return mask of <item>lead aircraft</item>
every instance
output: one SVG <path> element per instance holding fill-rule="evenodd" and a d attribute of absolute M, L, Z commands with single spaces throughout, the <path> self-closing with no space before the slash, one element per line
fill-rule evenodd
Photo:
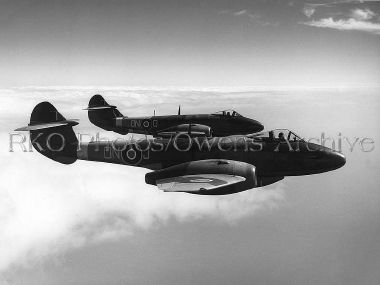
<path fill-rule="evenodd" d="M 249 134 L 259 132 L 264 129 L 263 125 L 258 121 L 244 117 L 235 111 L 231 110 L 227 110 L 209 114 L 181 115 L 180 106 L 177 115 L 139 117 L 131 117 L 123 116 L 116 106 L 108 104 L 102 96 L 98 94 L 93 96 L 90 100 L 87 108 L 89 120 L 95 125 L 103 129 L 121 134 L 134 133 L 151 135 L 155 137 L 171 136 L 182 132 L 186 132 L 192 136 L 222 136 L 238 134 Z"/>
<path fill-rule="evenodd" d="M 141 167 L 152 170 L 145 175 L 146 184 L 154 185 L 166 192 L 183 192 L 206 195 L 217 195 L 230 194 L 271 184 L 281 180 L 288 176 L 293 176 L 315 174 L 334 170 L 343 166 L 346 161 L 344 156 L 340 153 L 323 146 L 306 142 L 289 130 L 279 130 L 256 134 L 248 136 L 241 135 L 222 137 L 192 137 L 187 134 L 178 135 L 176 139 L 164 138 L 143 139 L 138 141 L 126 141 L 116 140 L 111 142 L 97 141 L 80 144 L 72 128 L 79 123 L 73 120 L 66 120 L 50 102 L 42 102 L 36 106 L 32 112 L 29 125 L 15 130 L 20 131 L 29 131 L 32 144 L 37 151 L 49 158 L 63 164 L 70 164 L 78 160 L 95 161 Z"/>

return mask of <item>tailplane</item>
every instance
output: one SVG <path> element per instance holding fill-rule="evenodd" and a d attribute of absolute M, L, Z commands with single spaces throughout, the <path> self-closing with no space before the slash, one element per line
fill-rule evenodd
<path fill-rule="evenodd" d="M 77 120 L 66 120 L 50 102 L 41 102 L 33 109 L 28 126 L 16 129 L 16 131 L 30 131 L 30 139 L 34 148 L 40 153 L 51 159 L 64 164 L 71 164 L 77 160 L 77 153 L 78 141 L 72 127 L 78 124 Z"/>

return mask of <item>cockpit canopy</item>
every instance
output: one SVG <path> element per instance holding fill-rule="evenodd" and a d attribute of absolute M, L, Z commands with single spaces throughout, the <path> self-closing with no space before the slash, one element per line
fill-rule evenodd
<path fill-rule="evenodd" d="M 242 115 L 241 115 L 237 112 L 233 110 L 229 109 L 230 110 L 225 110 L 216 112 L 211 115 L 215 115 L 220 116 L 233 117 L 242 117 Z"/>
<path fill-rule="evenodd" d="M 267 141 L 282 141 L 280 140 L 286 141 L 284 140 L 291 141 L 302 141 L 304 140 L 293 132 L 287 129 L 273 129 L 275 130 L 270 130 L 272 131 L 258 133 L 251 135 L 251 139 L 252 138 L 256 140 Z"/>

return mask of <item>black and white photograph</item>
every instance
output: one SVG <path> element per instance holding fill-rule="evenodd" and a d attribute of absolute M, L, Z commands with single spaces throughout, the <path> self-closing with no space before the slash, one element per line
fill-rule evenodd
<path fill-rule="evenodd" d="M 380 0 L 375 0 L 70 0 L 0 0 L 0 285 L 154 285 L 380 285 L 380 165 L 378 144 L 380 137 Z"/>

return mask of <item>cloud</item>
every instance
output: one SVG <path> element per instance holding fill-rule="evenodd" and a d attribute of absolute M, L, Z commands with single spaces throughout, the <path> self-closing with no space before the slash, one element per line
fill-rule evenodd
<path fill-rule="evenodd" d="M 332 8 L 335 11 L 327 11 L 323 8 L 336 6 L 342 4 L 355 4 L 369 2 L 379 2 L 379 0 L 373 1 L 362 1 L 350 0 L 344 1 L 338 1 L 323 3 L 306 3 L 303 8 L 303 14 L 309 18 L 316 13 L 317 9 L 320 14 L 323 12 L 324 16 L 314 20 L 300 23 L 310 26 L 322 28 L 327 28 L 339 30 L 350 30 L 361 31 L 374 34 L 380 34 L 380 22 L 369 21 L 377 15 L 377 14 L 369 8 L 362 9 L 357 7 L 349 10 L 345 9 L 337 11 Z"/>
<path fill-rule="evenodd" d="M 328 28 L 332 29 L 349 31 L 350 30 L 357 31 L 361 31 L 374 34 L 380 34 L 380 23 L 373 23 L 371 22 L 358 20 L 353 18 L 347 19 L 343 19 L 335 20 L 331 17 L 329 18 L 324 18 L 319 20 L 315 20 L 302 23 L 309 26 L 324 28 Z"/>
<path fill-rule="evenodd" d="M 240 11 L 233 12 L 232 15 L 236 16 L 240 16 L 246 14 L 247 14 L 247 10 L 238 10 Z"/>
<path fill-rule="evenodd" d="M 1 157 L 0 224 L 0 272 L 8 269 L 13 265 L 34 265 L 44 261 L 49 257 L 58 255 L 67 250 L 84 246 L 88 244 L 114 240 L 133 235 L 137 229 L 147 230 L 164 225 L 172 220 L 183 222 L 204 219 L 212 219 L 216 222 L 235 223 L 240 219 L 250 216 L 260 210 L 274 207 L 282 198 L 282 192 L 277 186 L 264 190 L 253 190 L 234 195 L 221 197 L 196 196 L 189 194 L 165 193 L 144 183 L 145 170 L 125 166 L 101 165 L 88 162 L 77 162 L 73 165 L 66 167 L 49 160 L 36 153 L 24 153 L 18 152 Z"/>
<path fill-rule="evenodd" d="M 351 10 L 351 16 L 355 19 L 359 21 L 368 20 L 372 19 L 376 14 L 374 12 L 367 8 L 368 9 L 361 9 L 358 8 Z"/>
<path fill-rule="evenodd" d="M 312 7 L 331 7 L 343 4 L 361 4 L 369 2 L 380 2 L 380 0 L 343 0 L 339 1 L 335 1 L 323 3 L 318 2 L 316 3 L 310 2 L 312 3 L 306 3 L 305 5 Z"/>
<path fill-rule="evenodd" d="M 253 13 L 248 10 L 244 9 L 236 11 L 227 10 L 223 10 L 218 12 L 219 15 L 227 15 L 239 17 L 246 20 L 249 23 L 254 23 L 258 24 L 262 26 L 276 26 L 279 24 L 278 21 L 269 21 L 265 19 L 267 17 L 264 17 L 258 13 Z"/>
<path fill-rule="evenodd" d="M 23 153 L 16 147 L 13 153 L 8 152 L 8 131 L 17 126 L 24 125 L 35 102 L 48 99 L 53 102 L 62 113 L 77 118 L 86 117 L 86 113 L 80 110 L 86 104 L 90 94 L 95 94 L 92 88 L 30 88 L 2 90 L 0 103 L 17 105 L 18 108 L 1 108 L 0 143 L 0 229 L 0 272 L 7 272 L 15 266 L 32 266 L 58 256 L 66 251 L 92 244 L 100 243 L 130 237 L 142 230 L 147 231 L 160 226 L 164 226 L 172 221 L 184 222 L 205 219 L 218 223 L 238 223 L 240 219 L 254 215 L 259 211 L 275 208 L 283 199 L 282 182 L 265 188 L 255 189 L 227 196 L 199 196 L 183 193 L 165 193 L 152 186 L 144 184 L 144 175 L 146 170 L 127 166 L 79 161 L 71 165 L 61 165 L 42 156 L 38 152 Z M 176 101 L 185 92 L 195 101 L 201 95 L 203 101 L 218 97 L 219 102 L 224 100 L 228 103 L 231 96 L 230 92 L 226 97 L 213 91 L 210 98 L 204 92 L 184 91 L 173 91 L 137 90 L 122 87 L 101 92 L 107 97 L 117 93 L 119 102 L 126 101 L 129 106 L 141 106 L 152 101 L 160 103 L 163 97 Z M 84 118 L 80 125 L 87 121 Z M 76 108 L 72 107 L 74 101 Z"/>
<path fill-rule="evenodd" d="M 249 11 L 245 9 L 237 11 L 233 12 L 229 12 L 232 14 L 230 15 L 237 16 L 243 16 L 248 17 L 254 19 L 259 19 L 260 17 L 260 15 L 256 13 L 252 13 Z"/>
<path fill-rule="evenodd" d="M 303 11 L 304 15 L 308 17 L 309 18 L 314 14 L 316 9 L 313 7 L 309 6 L 305 6 L 303 9 Z"/>

